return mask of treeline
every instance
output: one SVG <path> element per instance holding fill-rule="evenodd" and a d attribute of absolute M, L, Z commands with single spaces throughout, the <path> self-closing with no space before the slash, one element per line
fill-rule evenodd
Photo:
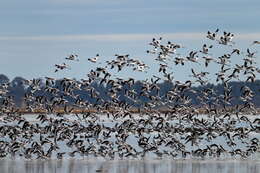
<path fill-rule="evenodd" d="M 38 88 L 35 88 L 30 85 L 30 81 L 21 77 L 15 77 L 11 82 L 6 75 L 0 74 L 0 94 L 1 104 L 4 104 L 4 97 L 11 97 L 17 108 L 25 107 L 29 105 L 33 105 L 37 102 L 43 104 L 49 102 L 50 99 L 53 104 L 56 98 L 62 99 L 66 100 L 66 104 L 71 106 L 76 105 L 80 105 L 79 102 L 83 102 L 85 107 L 92 106 L 96 106 L 103 103 L 104 101 L 111 102 L 113 98 L 107 93 L 111 93 L 112 85 L 107 84 L 105 85 L 97 81 L 93 81 L 86 89 L 86 86 L 82 85 L 82 81 L 75 81 L 74 87 L 70 87 L 70 92 L 73 93 L 73 96 L 64 92 L 63 79 L 58 79 L 51 82 L 53 92 L 50 91 L 46 85 L 51 85 L 46 83 L 48 80 L 40 79 L 33 79 L 37 82 Z M 260 81 L 256 80 L 255 82 L 230 81 L 228 83 L 230 90 L 230 98 L 228 103 L 221 103 L 225 96 L 225 89 L 223 84 L 208 84 L 206 85 L 193 87 L 182 94 L 182 98 L 185 98 L 187 101 L 186 105 L 190 105 L 198 107 L 202 107 L 204 104 L 211 105 L 216 105 L 216 101 L 221 106 L 225 105 L 228 106 L 233 106 L 243 104 L 245 103 L 241 98 L 243 86 L 251 89 L 253 95 L 250 103 L 254 104 L 256 107 L 260 107 Z M 155 90 L 151 89 L 148 96 L 141 94 L 146 84 L 144 81 L 136 81 L 130 86 L 122 81 L 120 90 L 115 91 L 116 98 L 119 102 L 117 103 L 123 102 L 134 107 L 139 107 L 153 102 L 152 96 L 161 99 L 161 105 L 156 104 L 156 107 L 161 107 L 169 105 L 179 104 L 178 99 L 170 99 L 168 96 L 169 91 L 176 87 L 174 83 L 167 81 L 155 84 L 159 87 Z M 129 98 L 129 93 L 125 93 L 126 91 L 135 93 L 135 96 Z M 30 101 L 28 103 L 28 97 L 33 97 Z M 81 85 L 76 86 L 78 82 Z M 160 102 L 160 99 L 155 101 Z M 31 95 L 27 96 L 29 92 Z"/>

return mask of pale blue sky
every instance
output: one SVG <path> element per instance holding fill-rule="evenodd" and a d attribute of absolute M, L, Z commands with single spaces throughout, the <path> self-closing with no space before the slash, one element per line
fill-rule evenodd
<path fill-rule="evenodd" d="M 147 1 L 141 0 L 34 0 L 10 0 L 8 1 L 0 0 L 0 73 L 6 74 L 11 79 L 16 76 L 21 76 L 27 78 L 50 76 L 53 77 L 75 77 L 79 79 L 86 77 L 86 73 L 94 66 L 86 60 L 99 52 L 102 59 L 111 59 L 114 54 L 129 53 L 132 57 L 140 59 L 148 63 L 151 67 L 151 71 L 154 71 L 153 58 L 144 52 L 149 48 L 147 44 L 154 36 L 164 36 L 165 40 L 170 40 L 187 46 L 183 51 L 196 49 L 200 49 L 206 39 L 203 34 L 210 30 L 214 30 L 217 28 L 235 33 L 237 37 L 237 42 L 236 46 L 245 48 L 254 40 L 260 40 L 260 25 L 259 21 L 260 13 L 260 0 L 254 0 L 247 1 L 243 0 L 220 0 L 216 1 L 196 0 L 151 0 Z M 80 57 L 80 62 L 70 63 L 73 69 L 58 73 L 54 73 L 54 64 L 64 62 L 64 58 L 71 53 L 77 53 Z M 182 79 L 187 77 L 187 70 L 177 68 L 176 73 L 176 78 Z M 130 75 L 134 77 L 143 78 L 151 73 L 145 74 L 122 72 L 122 76 Z M 214 71 L 214 67 L 210 67 L 209 71 Z"/>

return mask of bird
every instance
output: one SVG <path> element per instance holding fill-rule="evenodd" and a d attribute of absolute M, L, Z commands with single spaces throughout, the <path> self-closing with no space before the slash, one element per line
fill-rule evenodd
<path fill-rule="evenodd" d="M 66 60 L 77 61 L 79 61 L 78 56 L 77 54 L 70 54 L 69 56 L 65 57 Z"/>
<path fill-rule="evenodd" d="M 187 57 L 186 58 L 187 60 L 192 62 L 197 63 L 199 64 L 198 59 L 198 57 L 197 53 L 199 52 L 195 51 L 191 51 Z"/>
<path fill-rule="evenodd" d="M 219 29 L 216 29 L 214 33 L 213 31 L 213 33 L 209 31 L 207 32 L 207 36 L 205 36 L 211 40 L 215 40 L 216 38 L 216 34 L 218 33 Z"/>
<path fill-rule="evenodd" d="M 213 45 L 207 46 L 205 43 L 202 48 L 203 49 L 199 51 L 204 54 L 208 54 L 209 49 L 213 48 Z"/>
<path fill-rule="evenodd" d="M 169 41 L 163 44 L 161 36 L 159 39 L 153 38 L 149 45 L 156 49 L 155 55 L 149 64 L 137 58 L 133 58 L 128 54 L 114 54 L 113 59 L 92 68 L 81 80 L 65 77 L 58 79 L 46 76 L 42 79 L 25 80 L 21 83 L 6 81 L 0 84 L 0 157 L 10 159 L 21 158 L 26 160 L 39 159 L 47 160 L 72 158 L 77 159 L 93 158 L 116 159 L 134 159 L 139 160 L 147 157 L 155 159 L 167 158 L 178 159 L 223 159 L 232 157 L 241 158 L 253 158 L 258 151 L 259 141 L 257 134 L 260 133 L 258 111 L 253 102 L 259 95 L 259 91 L 252 83 L 257 83 L 257 76 L 260 70 L 257 66 L 256 57 L 257 53 L 248 48 L 245 55 L 239 49 L 231 47 L 228 51 L 216 58 L 208 54 L 212 46 L 205 43 L 200 50 L 189 51 L 187 57 L 175 52 L 183 46 Z M 220 39 L 216 37 L 218 29 L 214 32 L 208 32 L 207 38 L 224 45 L 233 45 L 232 40 L 235 34 L 228 32 L 224 32 Z M 16 108 L 17 96 L 13 94 L 15 87 L 24 87 L 21 102 L 21 108 Z M 151 78 L 147 77 L 143 80 L 133 77 L 137 73 L 146 73 L 147 69 L 153 71 Z M 175 72 L 179 68 L 188 73 L 188 79 L 177 79 Z M 67 63 L 55 64 L 56 71 L 69 68 Z M 212 75 L 207 71 L 209 64 L 216 65 L 216 71 Z M 120 76 L 121 72 L 128 68 L 132 74 L 128 77 Z M 99 55 L 93 58 L 89 58 L 89 62 L 97 63 Z M 200 63 L 200 59 L 206 63 L 198 69 L 195 63 Z M 78 56 L 71 54 L 67 60 L 76 60 Z M 234 53 L 241 61 L 233 63 Z M 209 83 L 209 79 L 216 80 L 217 86 Z M 150 66 L 151 62 L 158 63 L 155 65 Z"/>
<path fill-rule="evenodd" d="M 238 49 L 233 49 L 233 52 L 232 50 L 231 55 L 235 53 L 238 55 L 242 54 L 240 53 L 242 52 Z"/>
<path fill-rule="evenodd" d="M 63 64 L 55 64 L 56 70 L 55 68 L 55 72 L 59 72 L 57 71 L 65 69 L 70 69 L 70 67 L 65 63 L 61 63 Z"/>
<path fill-rule="evenodd" d="M 254 42 L 250 45 L 253 45 L 260 44 L 260 41 L 252 41 Z"/>
<path fill-rule="evenodd" d="M 88 62 L 89 61 L 93 63 L 96 63 L 98 60 L 100 56 L 99 54 L 96 54 L 96 56 L 91 58 L 88 58 Z"/>
<path fill-rule="evenodd" d="M 213 58 L 209 56 L 205 56 L 201 57 L 205 60 L 205 67 L 209 67 L 208 66 L 211 61 L 215 62 L 217 61 Z"/>

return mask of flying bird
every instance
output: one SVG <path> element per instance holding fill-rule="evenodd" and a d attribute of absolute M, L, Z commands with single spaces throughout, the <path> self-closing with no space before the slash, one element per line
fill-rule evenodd
<path fill-rule="evenodd" d="M 254 42 L 250 45 L 260 44 L 260 41 L 252 41 Z"/>
<path fill-rule="evenodd" d="M 77 61 L 79 61 L 78 56 L 77 54 L 72 54 L 67 57 L 65 57 L 66 60 Z"/>
<path fill-rule="evenodd" d="M 64 63 L 61 64 L 55 64 L 55 68 L 56 66 L 55 72 L 59 72 L 57 71 L 62 70 L 70 67 L 66 64 Z"/>
<path fill-rule="evenodd" d="M 89 61 L 93 63 L 96 63 L 99 58 L 99 54 L 96 54 L 96 56 L 92 58 L 88 58 Z"/>

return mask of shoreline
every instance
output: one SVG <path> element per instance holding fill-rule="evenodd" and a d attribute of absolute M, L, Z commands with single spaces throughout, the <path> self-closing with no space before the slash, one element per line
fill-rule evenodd
<path fill-rule="evenodd" d="M 8 114 L 18 113 L 19 114 L 76 114 L 97 113 L 105 113 L 103 114 L 110 113 L 127 113 L 134 114 L 147 113 L 174 114 L 191 114 L 195 115 L 202 114 L 210 115 L 227 114 L 227 113 L 234 114 L 239 114 L 243 113 L 245 114 L 260 115 L 260 108 L 255 108 L 255 112 L 252 112 L 252 110 L 244 110 L 239 112 L 235 111 L 235 107 L 231 107 L 227 109 L 218 109 L 210 110 L 206 108 L 196 108 L 190 107 L 188 108 L 182 108 L 174 110 L 166 109 L 153 109 L 149 110 L 134 108 L 135 109 L 123 110 L 122 109 L 116 110 L 110 110 L 104 109 L 96 110 L 98 109 L 71 108 L 69 108 L 73 110 L 67 111 L 65 111 L 64 108 L 60 108 L 56 109 L 51 112 L 46 111 L 48 110 L 41 109 L 37 109 L 37 108 L 33 111 L 29 111 L 23 108 L 18 108 L 11 111 L 0 111 L 1 113 Z"/>

